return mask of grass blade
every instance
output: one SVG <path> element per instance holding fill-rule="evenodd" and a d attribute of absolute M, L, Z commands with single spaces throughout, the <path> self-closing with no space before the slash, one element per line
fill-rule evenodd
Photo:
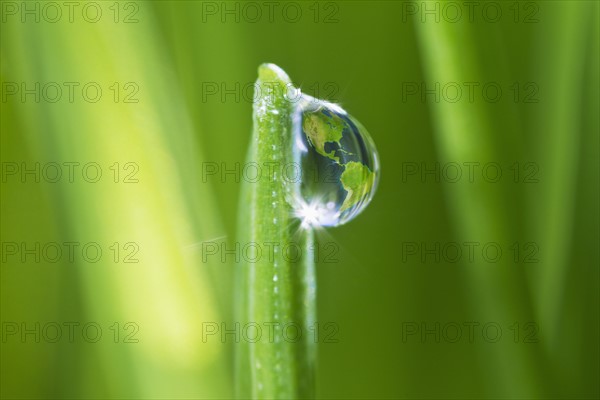
<path fill-rule="evenodd" d="M 314 264 L 312 256 L 313 236 L 312 232 L 293 233 L 292 208 L 286 200 L 292 191 L 292 183 L 282 179 L 280 167 L 292 161 L 290 143 L 294 106 L 284 95 L 291 83 L 287 75 L 275 65 L 264 64 L 259 67 L 259 75 L 255 90 L 259 91 L 254 107 L 254 129 L 247 162 L 262 166 L 275 165 L 267 177 L 263 176 L 257 183 L 245 183 L 241 200 L 240 230 L 243 244 L 252 243 L 263 249 L 274 249 L 254 262 L 243 265 L 238 272 L 243 295 L 238 301 L 241 307 L 241 320 L 248 324 L 259 326 L 263 334 L 255 343 L 241 343 L 237 361 L 238 377 L 238 395 L 242 397 L 265 398 L 305 398 L 314 396 L 314 372 L 315 346 L 307 339 L 308 327 L 315 319 L 315 295 Z M 297 259 L 285 254 L 285 249 L 291 244 L 300 246 L 302 258 Z M 296 331 L 288 328 L 292 325 L 301 332 L 304 339 L 295 340 Z"/>

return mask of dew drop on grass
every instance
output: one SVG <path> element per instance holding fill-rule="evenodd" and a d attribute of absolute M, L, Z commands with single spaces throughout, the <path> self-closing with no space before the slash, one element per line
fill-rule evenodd
<path fill-rule="evenodd" d="M 338 105 L 317 99 L 303 94 L 301 98 L 296 104 L 293 120 L 292 154 L 295 163 L 300 169 L 300 179 L 296 179 L 296 189 L 291 202 L 295 214 L 302 222 L 302 227 L 338 226 L 350 221 L 363 211 L 372 199 L 377 187 L 380 173 L 379 157 L 374 143 L 367 130 L 354 118 Z"/>

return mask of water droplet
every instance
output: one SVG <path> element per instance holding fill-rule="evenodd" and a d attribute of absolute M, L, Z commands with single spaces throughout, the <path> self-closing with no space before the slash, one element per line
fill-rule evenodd
<path fill-rule="evenodd" d="M 278 281 L 278 276 L 275 274 L 273 277 L 273 281 L 276 281 L 274 282 Z"/>
<path fill-rule="evenodd" d="M 296 184 L 293 198 L 291 202 L 296 215 L 301 221 L 304 228 L 324 226 L 338 226 L 351 220 L 363 211 L 372 199 L 378 183 L 380 171 L 379 158 L 375 145 L 368 132 L 361 124 L 338 105 L 304 95 L 297 104 L 293 123 L 294 129 L 293 152 L 294 161 L 301 168 L 301 178 Z"/>

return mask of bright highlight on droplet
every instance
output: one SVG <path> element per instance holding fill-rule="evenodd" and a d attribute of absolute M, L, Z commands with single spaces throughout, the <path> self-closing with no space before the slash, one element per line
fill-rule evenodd
<path fill-rule="evenodd" d="M 330 226 L 334 221 L 332 220 L 337 220 L 337 216 L 331 213 L 332 207 L 325 206 L 315 199 L 311 203 L 307 203 L 300 198 L 297 202 L 295 209 L 295 215 L 301 222 L 301 227 L 304 229 L 315 228 L 319 228 L 322 226 Z"/>
<path fill-rule="evenodd" d="M 374 195 L 379 179 L 379 157 L 373 141 L 365 128 L 338 105 L 317 99 L 307 95 L 302 95 L 302 99 L 297 103 L 293 123 L 293 158 L 301 166 L 302 178 L 296 189 L 293 203 L 294 213 L 301 222 L 303 228 L 341 225 L 353 219 L 364 210 Z"/>

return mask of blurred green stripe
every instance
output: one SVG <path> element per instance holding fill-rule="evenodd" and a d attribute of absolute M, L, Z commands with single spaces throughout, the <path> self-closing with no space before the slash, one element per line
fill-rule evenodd
<path fill-rule="evenodd" d="M 434 131 L 441 163 L 478 163 L 479 168 L 489 162 L 505 163 L 501 148 L 515 147 L 515 134 L 505 137 L 501 128 L 494 122 L 492 107 L 499 107 L 479 98 L 472 102 L 461 101 L 453 103 L 445 100 L 437 101 L 430 105 L 434 118 Z M 504 250 L 512 243 L 518 224 L 510 204 L 512 195 L 505 185 L 488 183 L 479 179 L 474 182 L 463 179 L 457 183 L 444 184 L 445 199 L 459 242 L 479 242 L 478 252 L 482 245 L 489 242 L 499 243 Z M 496 69 L 495 79 L 490 79 L 481 68 L 480 51 L 477 41 L 480 27 L 467 24 L 454 24 L 443 21 L 433 24 L 415 23 L 422 54 L 426 80 L 430 88 L 436 81 L 443 85 L 448 82 L 477 82 L 480 86 L 487 82 L 506 77 L 501 68 Z M 498 264 L 479 262 L 466 266 L 465 279 L 469 284 L 471 298 L 477 299 L 471 306 L 475 321 L 500 321 L 507 326 L 520 319 L 528 320 L 527 287 L 518 284 L 522 275 L 510 261 L 510 256 L 505 255 Z M 491 348 L 482 355 L 487 361 L 498 365 L 492 376 L 482 369 L 489 396 L 507 397 L 516 392 L 527 397 L 537 397 L 541 395 L 536 361 L 531 351 L 524 351 L 509 345 Z M 506 118 L 510 121 L 517 121 L 512 109 L 505 108 Z M 482 27 L 493 32 L 494 27 Z"/>
<path fill-rule="evenodd" d="M 3 43 L 3 78 L 9 81 L 46 82 L 98 82 L 104 91 L 101 101 L 91 104 L 79 99 L 73 103 L 41 104 L 30 102 L 18 105 L 28 141 L 37 151 L 36 161 L 56 161 L 99 162 L 106 177 L 96 184 L 81 182 L 58 185 L 52 207 L 59 203 L 65 211 L 60 228 L 60 241 L 100 242 L 104 251 L 114 242 L 139 244 L 138 264 L 114 264 L 109 253 L 96 265 L 51 266 L 55 268 L 72 268 L 66 273 L 78 276 L 83 289 L 68 287 L 61 289 L 72 296 L 80 293 L 84 298 L 69 301 L 84 304 L 83 321 L 97 321 L 105 330 L 104 335 L 110 336 L 109 326 L 114 322 L 125 323 L 131 321 L 139 325 L 136 344 L 100 342 L 94 347 L 94 356 L 82 361 L 79 393 L 66 387 L 58 391 L 80 397 L 92 396 L 178 397 L 193 393 L 197 396 L 210 398 L 231 396 L 220 352 L 225 348 L 201 342 L 202 322 L 219 322 L 220 318 L 207 274 L 207 265 L 201 263 L 200 251 L 186 251 L 186 246 L 223 234 L 214 198 L 197 183 L 201 164 L 200 149 L 177 81 L 171 73 L 172 67 L 165 59 L 165 49 L 160 46 L 153 17 L 145 12 L 142 23 L 115 27 L 110 22 L 77 26 L 77 36 L 73 37 L 73 25 L 13 24 L 3 29 L 13 40 Z M 139 87 L 138 104 L 113 103 L 110 88 L 113 82 L 135 82 Z M 139 164 L 138 184 L 112 183 L 109 168 L 114 162 Z M 211 383 L 194 379 L 201 374 L 212 377 Z M 91 381 L 106 382 L 105 386 L 94 386 Z M 43 389 L 31 396 L 47 396 Z"/>

